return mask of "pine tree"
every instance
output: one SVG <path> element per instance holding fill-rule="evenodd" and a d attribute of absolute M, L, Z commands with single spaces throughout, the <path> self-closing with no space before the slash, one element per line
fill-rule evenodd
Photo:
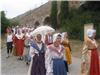
<path fill-rule="evenodd" d="M 51 22 L 51 26 L 55 29 L 57 29 L 57 11 L 58 13 L 57 6 L 57 1 L 52 1 L 51 11 L 50 18 Z"/>
<path fill-rule="evenodd" d="M 68 1 L 61 1 L 60 12 L 60 19 L 62 25 L 62 22 L 68 18 L 69 12 Z"/>
<path fill-rule="evenodd" d="M 10 26 L 10 22 L 9 19 L 6 18 L 5 13 L 4 11 L 1 11 L 1 33 L 4 33 L 6 28 L 6 27 Z"/>

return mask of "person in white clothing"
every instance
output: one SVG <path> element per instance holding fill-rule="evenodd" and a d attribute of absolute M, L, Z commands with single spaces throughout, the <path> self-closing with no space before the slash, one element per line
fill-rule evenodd
<path fill-rule="evenodd" d="M 7 33 L 7 39 L 6 43 L 7 47 L 7 59 L 12 52 L 12 47 L 13 49 L 12 43 L 13 45 L 13 38 L 12 40 L 13 36 L 13 35 L 11 31 Z"/>

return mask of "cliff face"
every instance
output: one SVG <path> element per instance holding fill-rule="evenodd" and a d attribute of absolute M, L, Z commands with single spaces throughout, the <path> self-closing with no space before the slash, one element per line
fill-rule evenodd
<path fill-rule="evenodd" d="M 27 12 L 12 19 L 13 20 L 18 20 L 21 25 L 29 25 L 34 26 L 38 20 L 39 24 L 43 24 L 43 23 L 46 19 L 49 20 L 50 20 L 50 15 L 51 5 L 51 1 L 48 1 L 48 2 L 33 10 L 27 11 Z M 77 9 L 79 7 L 81 2 L 79 1 L 69 1 L 69 7 L 72 8 L 76 6 Z M 59 1 L 57 2 L 58 6 L 58 13 L 60 13 L 60 7 L 61 1 Z"/>
<path fill-rule="evenodd" d="M 25 24 L 26 25 L 35 25 L 33 24 L 37 21 L 40 23 L 42 23 L 44 19 L 48 16 L 49 16 L 51 7 L 51 2 L 50 1 L 41 6 L 33 10 L 31 10 L 27 12 L 12 19 L 13 20 L 18 20 L 22 26 L 23 25 Z"/>

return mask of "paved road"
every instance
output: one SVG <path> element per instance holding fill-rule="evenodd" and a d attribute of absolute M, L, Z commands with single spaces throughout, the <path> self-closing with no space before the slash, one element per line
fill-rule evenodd
<path fill-rule="evenodd" d="M 16 57 L 14 56 L 9 57 L 11 58 L 6 59 L 6 48 L 3 48 L 1 51 L 1 72 L 2 74 L 0 75 L 27 75 L 28 70 L 29 66 L 28 67 L 25 63 L 25 61 L 18 61 Z M 74 57 L 72 58 L 73 60 L 72 65 L 70 65 L 70 74 L 67 75 L 80 75 L 80 59 Z"/>

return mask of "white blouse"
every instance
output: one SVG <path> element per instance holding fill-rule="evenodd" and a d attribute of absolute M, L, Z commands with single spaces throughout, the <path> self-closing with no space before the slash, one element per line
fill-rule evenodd
<path fill-rule="evenodd" d="M 15 36 L 19 39 L 23 39 L 24 35 L 25 34 L 20 33 L 22 34 L 16 34 Z"/>
<path fill-rule="evenodd" d="M 36 49 L 31 46 L 30 45 L 30 50 L 29 55 L 33 58 L 36 52 L 37 55 L 39 53 Z M 37 45 L 39 48 L 40 50 L 42 47 L 42 43 L 40 44 L 37 43 Z"/>
<path fill-rule="evenodd" d="M 50 75 L 48 74 L 52 75 L 53 71 L 53 60 L 52 59 L 60 58 L 64 59 L 64 53 L 65 52 L 61 51 L 62 47 L 60 44 L 59 48 L 56 48 L 58 51 L 59 52 L 62 54 L 58 54 L 57 52 L 53 51 L 48 47 L 47 48 L 45 56 L 45 65 L 47 72 L 47 74 L 45 75 Z M 51 46 L 54 48 L 54 46 L 52 44 Z"/>
<path fill-rule="evenodd" d="M 13 35 L 11 34 L 9 35 L 8 33 L 7 38 L 7 42 L 12 42 L 13 41 L 12 37 L 13 39 Z"/>

